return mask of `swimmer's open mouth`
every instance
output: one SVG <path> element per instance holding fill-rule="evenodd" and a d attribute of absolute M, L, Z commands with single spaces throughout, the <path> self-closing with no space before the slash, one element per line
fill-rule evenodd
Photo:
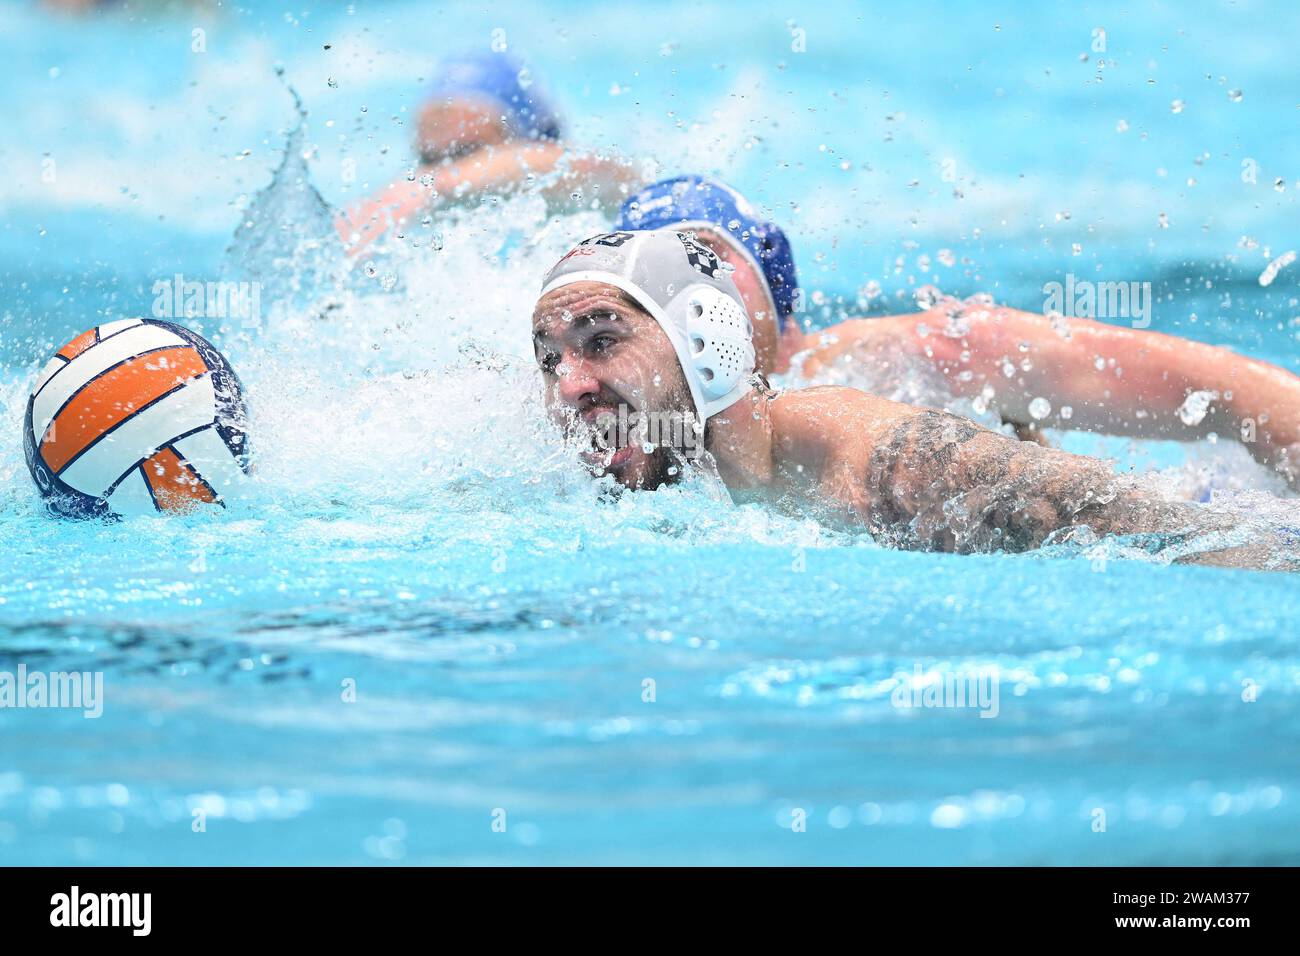
<path fill-rule="evenodd" d="M 633 450 L 630 445 L 606 450 L 597 448 L 589 452 L 580 452 L 580 458 L 595 474 L 616 473 L 630 460 Z"/>
<path fill-rule="evenodd" d="M 617 471 L 627 464 L 634 450 L 630 444 L 617 444 L 618 435 L 614 423 L 618 422 L 615 407 L 608 405 L 594 405 L 581 413 L 577 429 L 586 431 L 589 448 L 579 452 L 579 459 L 597 475 Z"/>

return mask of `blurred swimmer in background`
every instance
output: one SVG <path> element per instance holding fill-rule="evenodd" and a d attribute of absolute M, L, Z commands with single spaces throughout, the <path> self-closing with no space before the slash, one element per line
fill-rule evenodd
<path fill-rule="evenodd" d="M 350 252 L 356 256 L 393 227 L 420 217 L 441 205 L 476 202 L 484 193 L 509 194 L 535 182 L 551 210 L 572 211 L 597 207 L 612 215 L 636 183 L 630 165 L 616 157 L 574 152 L 564 143 L 561 117 L 545 92 L 520 60 L 506 53 L 470 53 L 441 62 L 415 121 L 418 163 L 412 174 L 348 210 L 336 225 Z"/>
<path fill-rule="evenodd" d="M 753 322 L 757 369 L 766 374 L 792 373 L 809 384 L 837 379 L 836 370 L 853 369 L 869 377 L 888 377 L 889 366 L 910 360 L 934 367 L 954 397 L 975 399 L 1017 430 L 1019 437 L 1042 441 L 1041 427 L 1083 430 L 1138 438 L 1192 441 L 1214 434 L 1240 439 L 1256 460 L 1279 473 L 1295 489 L 1300 490 L 1300 377 L 1276 366 L 1186 338 L 1079 318 L 1057 319 L 983 302 L 946 300 L 918 313 L 846 320 L 826 329 L 804 333 L 795 317 L 798 283 L 791 247 L 780 227 L 762 218 L 737 191 L 704 176 L 678 176 L 649 185 L 624 202 L 614 226 L 618 230 L 689 229 L 729 266 Z M 1200 416 L 1182 412 L 1192 394 L 1200 392 L 1208 404 Z"/>

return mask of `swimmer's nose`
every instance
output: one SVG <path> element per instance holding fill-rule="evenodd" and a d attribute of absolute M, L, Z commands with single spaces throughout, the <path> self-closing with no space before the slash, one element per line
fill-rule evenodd
<path fill-rule="evenodd" d="M 591 401 L 601 392 L 601 381 L 591 373 L 587 365 L 580 357 L 566 356 L 556 368 L 558 395 L 563 403 L 577 408 Z"/>

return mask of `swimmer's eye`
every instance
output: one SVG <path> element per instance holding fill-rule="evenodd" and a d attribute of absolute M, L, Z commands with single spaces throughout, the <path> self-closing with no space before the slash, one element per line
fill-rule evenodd
<path fill-rule="evenodd" d="M 602 353 L 607 351 L 617 343 L 617 339 L 614 335 L 602 334 L 593 337 L 588 343 L 591 350 L 597 353 Z"/>

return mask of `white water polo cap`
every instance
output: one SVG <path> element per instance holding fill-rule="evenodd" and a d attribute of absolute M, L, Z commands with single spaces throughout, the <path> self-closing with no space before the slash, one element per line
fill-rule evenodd
<path fill-rule="evenodd" d="M 660 324 L 675 349 L 701 420 L 706 421 L 749 393 L 755 364 L 752 326 L 739 292 L 715 254 L 687 233 L 666 230 L 607 233 L 588 238 L 568 252 L 545 277 L 541 296 L 575 282 L 590 281 L 612 285 L 629 295 Z"/>

